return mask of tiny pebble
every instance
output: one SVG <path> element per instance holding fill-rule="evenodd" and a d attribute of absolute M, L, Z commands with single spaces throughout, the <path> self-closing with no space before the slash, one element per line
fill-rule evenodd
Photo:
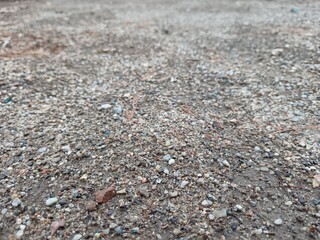
<path fill-rule="evenodd" d="M 43 153 L 47 151 L 47 148 L 46 147 L 42 147 L 38 149 L 38 151 L 39 153 Z"/>
<path fill-rule="evenodd" d="M 115 229 L 117 226 L 117 224 L 113 223 L 112 222 L 109 226 L 110 229 Z"/>
<path fill-rule="evenodd" d="M 116 108 L 115 106 L 113 110 L 114 112 L 115 113 L 119 115 L 122 114 L 123 110 L 121 106 L 116 106 Z"/>
<path fill-rule="evenodd" d="M 168 161 L 173 158 L 170 156 L 172 155 L 166 154 L 168 155 L 163 156 L 163 160 Z"/>
<path fill-rule="evenodd" d="M 175 160 L 174 159 L 170 159 L 168 162 L 169 165 L 173 165 L 175 162 Z"/>
<path fill-rule="evenodd" d="M 117 226 L 115 229 L 115 232 L 120 235 L 121 234 L 123 233 L 123 228 L 121 226 Z"/>
<path fill-rule="evenodd" d="M 177 197 L 178 196 L 178 192 L 176 191 L 172 192 L 170 192 L 170 197 L 173 198 Z"/>
<path fill-rule="evenodd" d="M 257 229 L 253 230 L 253 234 L 257 235 L 261 235 L 263 231 L 260 227 L 259 229 Z"/>
<path fill-rule="evenodd" d="M 72 240 L 79 240 L 83 237 L 82 236 L 81 234 L 77 234 L 73 236 Z"/>
<path fill-rule="evenodd" d="M 274 224 L 279 226 L 280 224 L 281 226 L 283 222 L 282 219 L 278 218 L 280 219 L 276 219 L 274 222 Z"/>
<path fill-rule="evenodd" d="M 17 198 L 12 201 L 12 206 L 17 207 L 22 203 L 20 199 Z"/>
<path fill-rule="evenodd" d="M 182 181 L 181 186 L 181 188 L 183 188 L 189 184 L 189 181 Z"/>
<path fill-rule="evenodd" d="M 179 229 L 174 229 L 173 232 L 174 235 L 177 236 L 181 234 L 181 230 Z"/>
<path fill-rule="evenodd" d="M 58 202 L 58 198 L 53 197 L 55 198 L 50 198 L 46 200 L 46 205 L 49 206 L 53 205 Z"/>
<path fill-rule="evenodd" d="M 226 160 L 223 160 L 222 163 L 224 166 L 229 167 L 230 167 L 230 163 Z"/>
<path fill-rule="evenodd" d="M 285 203 L 286 206 L 290 206 L 294 203 L 292 201 L 288 201 L 286 202 Z"/>
<path fill-rule="evenodd" d="M 6 214 L 8 210 L 5 208 L 1 210 L 1 214 L 4 215 Z"/>
<path fill-rule="evenodd" d="M 139 227 L 135 227 L 131 229 L 131 232 L 137 234 L 138 234 L 140 230 Z"/>
<path fill-rule="evenodd" d="M 208 200 L 203 200 L 201 204 L 203 204 L 201 205 L 207 207 L 212 205 L 214 203 L 212 201 Z"/>
<path fill-rule="evenodd" d="M 108 109 L 112 107 L 112 105 L 108 104 L 103 104 L 99 107 L 100 111 L 102 109 Z"/>

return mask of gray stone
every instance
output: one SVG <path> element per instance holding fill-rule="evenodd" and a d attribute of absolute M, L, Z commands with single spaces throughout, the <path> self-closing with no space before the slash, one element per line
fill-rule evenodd
<path fill-rule="evenodd" d="M 83 237 L 82 236 L 81 234 L 77 234 L 73 236 L 72 240 L 79 240 Z"/>
<path fill-rule="evenodd" d="M 163 160 L 168 161 L 173 158 L 170 156 L 172 155 L 166 154 L 168 155 L 163 156 Z"/>
<path fill-rule="evenodd" d="M 178 192 L 176 191 L 172 192 L 170 192 L 170 197 L 173 198 L 177 197 L 178 196 Z"/>
<path fill-rule="evenodd" d="M 212 201 L 208 200 L 203 200 L 201 204 L 203 205 L 201 206 L 207 207 L 212 205 L 214 203 Z"/>
<path fill-rule="evenodd" d="M 170 159 L 168 162 L 169 165 L 173 165 L 175 162 L 175 160 L 174 159 Z"/>
<path fill-rule="evenodd" d="M 99 110 L 105 109 L 109 109 L 113 106 L 112 105 L 108 104 L 102 104 L 99 108 Z"/>
<path fill-rule="evenodd" d="M 121 106 L 116 106 L 116 108 L 115 106 L 113 110 L 114 112 L 115 113 L 119 115 L 122 114 L 123 110 Z"/>
<path fill-rule="evenodd" d="M 5 208 L 1 210 L 1 214 L 4 215 L 6 214 L 8 210 L 6 209 L 8 208 Z"/>
<path fill-rule="evenodd" d="M 274 224 L 278 226 L 283 224 L 283 223 L 282 219 L 278 218 L 280 219 L 276 219 L 274 222 Z"/>
<path fill-rule="evenodd" d="M 139 227 L 135 227 L 131 229 L 131 232 L 135 234 L 138 234 L 140 230 Z"/>
<path fill-rule="evenodd" d="M 115 229 L 115 232 L 120 235 L 121 234 L 123 233 L 123 228 L 121 226 L 117 226 Z"/>
<path fill-rule="evenodd" d="M 223 209 L 219 210 L 213 210 L 212 212 L 213 217 L 214 215 L 214 219 L 217 219 L 222 218 L 227 216 L 227 209 Z"/>
<path fill-rule="evenodd" d="M 19 205 L 23 202 L 19 199 L 17 198 L 12 201 L 12 206 L 16 207 L 21 206 Z"/>
<path fill-rule="evenodd" d="M 39 153 L 43 153 L 47 151 L 47 148 L 46 147 L 42 147 L 38 149 L 38 151 Z"/>
<path fill-rule="evenodd" d="M 189 184 L 189 181 L 182 181 L 181 184 L 181 188 L 183 188 Z"/>
<path fill-rule="evenodd" d="M 51 206 L 57 203 L 58 202 L 58 198 L 55 197 L 47 199 L 45 204 L 48 206 Z"/>

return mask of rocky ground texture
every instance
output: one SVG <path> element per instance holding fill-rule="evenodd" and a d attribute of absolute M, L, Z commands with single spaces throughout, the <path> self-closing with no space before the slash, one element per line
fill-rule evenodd
<path fill-rule="evenodd" d="M 199 1 L 149 0 L 86 1 L 82 0 L 29 0 L 25 1 L 0 1 L 0 239 L 181 239 L 320 239 L 320 5 L 320 1 L 208 0 Z"/>

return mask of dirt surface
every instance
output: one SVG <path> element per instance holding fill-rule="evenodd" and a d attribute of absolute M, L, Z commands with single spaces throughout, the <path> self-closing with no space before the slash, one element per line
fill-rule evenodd
<path fill-rule="evenodd" d="M 180 239 L 320 239 L 320 124 L 320 1 L 222 1 L 218 0 L 184 1 L 117 0 L 113 1 L 56 0 L 52 1 L 0 1 L 0 234 L 0 239 Z"/>

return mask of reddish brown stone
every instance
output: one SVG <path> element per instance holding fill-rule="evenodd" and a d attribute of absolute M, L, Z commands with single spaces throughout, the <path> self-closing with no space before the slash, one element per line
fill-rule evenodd
<path fill-rule="evenodd" d="M 111 186 L 111 187 L 101 190 L 100 190 L 95 193 L 96 201 L 96 202 L 101 203 L 105 203 L 112 199 L 116 194 L 116 191 L 114 186 Z"/>

